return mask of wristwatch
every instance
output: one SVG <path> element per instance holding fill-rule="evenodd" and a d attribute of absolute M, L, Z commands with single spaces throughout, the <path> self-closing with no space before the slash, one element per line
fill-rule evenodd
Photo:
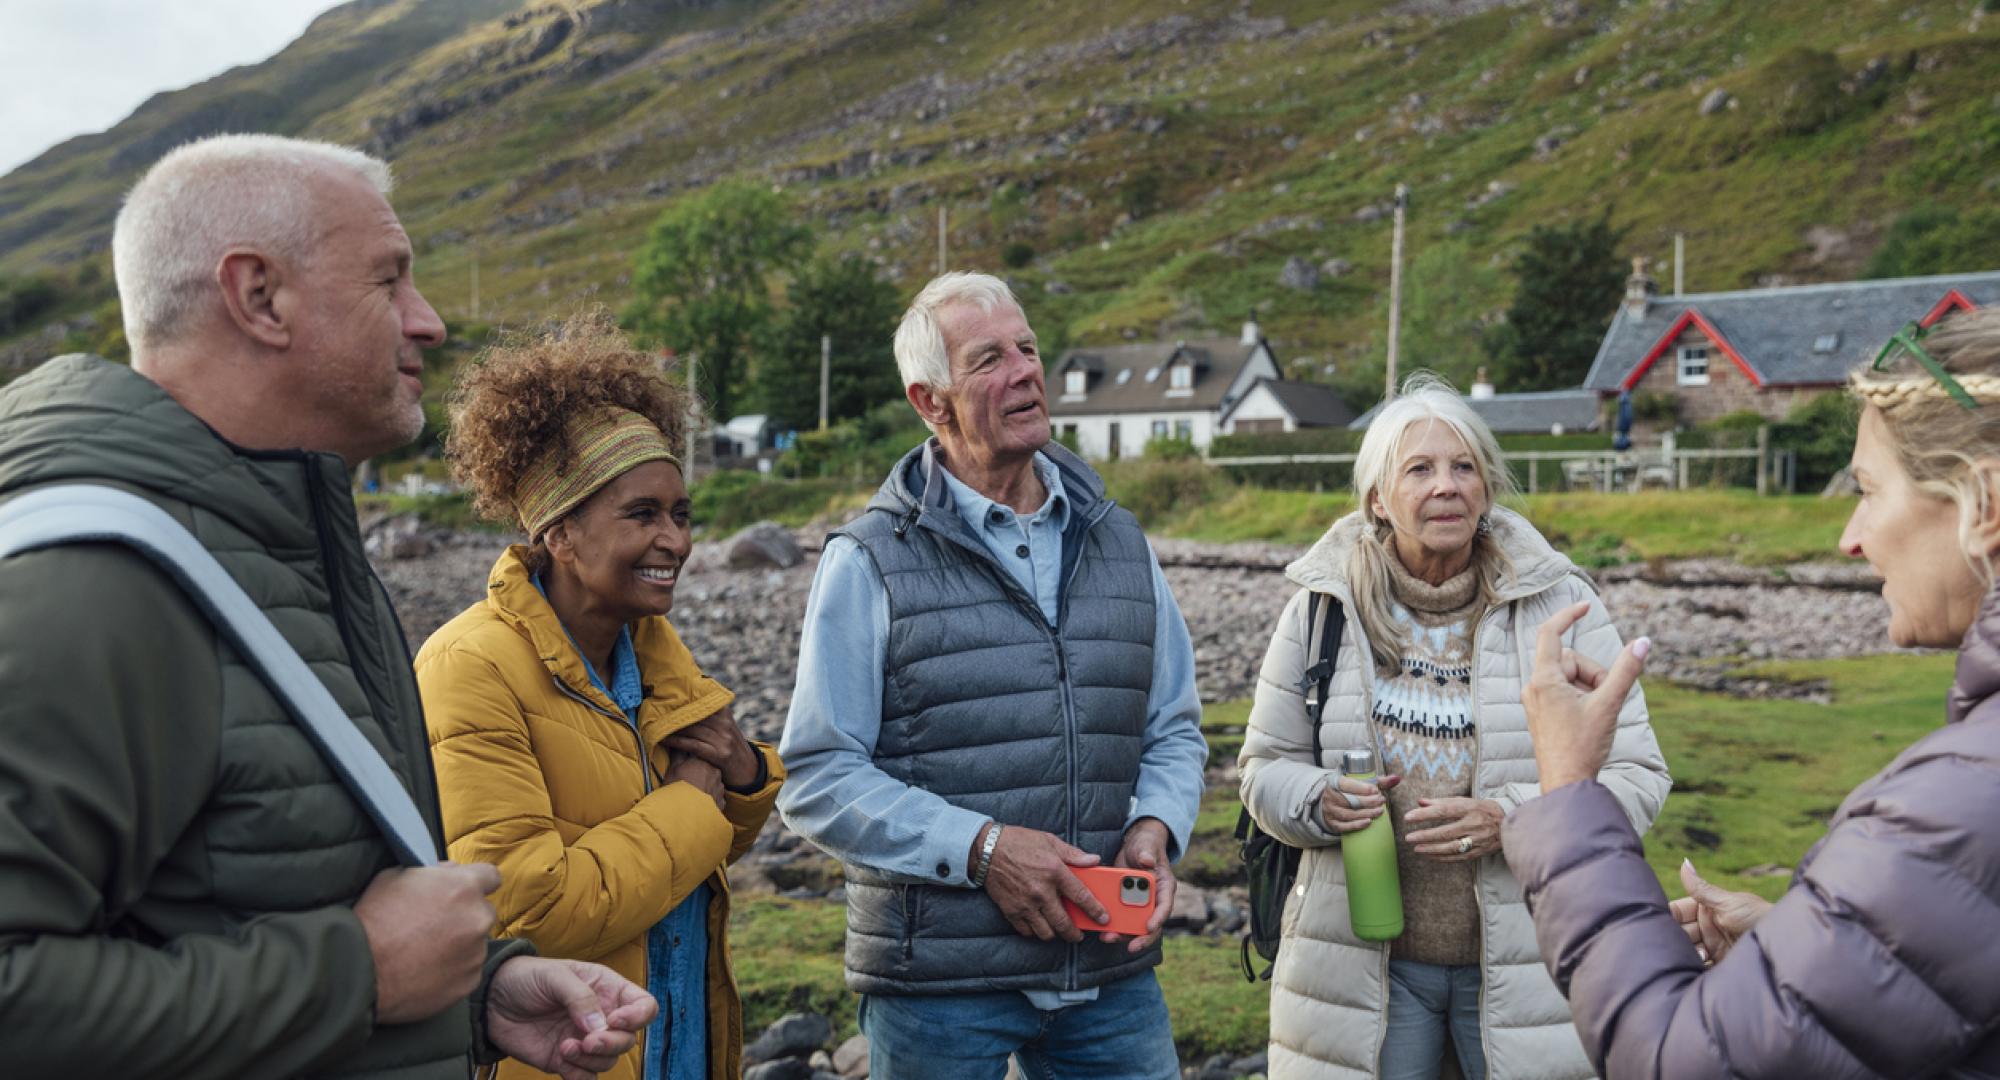
<path fill-rule="evenodd" d="M 984 885 L 1002 826 L 995 821 L 988 830 L 975 865 L 968 876 L 973 887 L 980 888 Z"/>

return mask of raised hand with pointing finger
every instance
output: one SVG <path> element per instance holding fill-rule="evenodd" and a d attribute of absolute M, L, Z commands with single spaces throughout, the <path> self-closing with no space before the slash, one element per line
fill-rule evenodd
<path fill-rule="evenodd" d="M 1628 695 L 1640 675 L 1652 643 L 1643 636 L 1622 648 L 1609 670 L 1563 645 L 1563 634 L 1589 611 L 1589 602 L 1580 602 L 1560 611 L 1543 624 L 1538 634 L 1535 664 L 1523 695 L 1542 791 L 1548 791 L 1597 776 L 1609 755 L 1619 716 Z"/>

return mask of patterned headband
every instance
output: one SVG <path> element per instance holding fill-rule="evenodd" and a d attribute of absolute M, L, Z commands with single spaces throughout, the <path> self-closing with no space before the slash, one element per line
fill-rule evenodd
<path fill-rule="evenodd" d="M 551 452 L 529 469 L 517 483 L 513 499 L 523 526 L 533 541 L 564 515 L 608 483 L 638 465 L 658 460 L 681 464 L 658 426 L 638 413 L 620 408 L 611 408 L 569 421 L 565 428 L 572 459 L 567 470 L 558 470 L 558 454 Z"/>

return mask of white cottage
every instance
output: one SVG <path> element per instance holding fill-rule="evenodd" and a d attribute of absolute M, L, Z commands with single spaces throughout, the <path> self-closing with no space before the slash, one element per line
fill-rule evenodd
<path fill-rule="evenodd" d="M 1184 438 L 1203 451 L 1222 429 L 1223 416 L 1261 381 L 1283 379 L 1275 358 L 1255 323 L 1246 323 L 1239 339 L 1216 338 L 1102 347 L 1077 347 L 1066 352 L 1050 370 L 1050 417 L 1057 434 L 1074 436 L 1077 448 L 1087 457 L 1103 459 L 1137 456 L 1150 439 Z"/>

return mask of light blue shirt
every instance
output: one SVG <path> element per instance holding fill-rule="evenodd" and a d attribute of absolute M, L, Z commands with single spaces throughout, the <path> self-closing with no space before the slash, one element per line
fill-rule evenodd
<path fill-rule="evenodd" d="M 647 1031 L 643 1080 L 705 1080 L 708 1073 L 706 1007 L 707 914 L 712 897 L 712 888 L 704 881 L 647 933 L 647 989 L 662 1005 Z M 629 626 L 622 628 L 611 658 L 611 678 L 608 686 L 587 657 L 582 658 L 593 685 L 610 697 L 633 725 L 645 694 Z M 537 589 L 547 594 L 538 575 L 533 579 Z"/>
<path fill-rule="evenodd" d="M 777 805 L 790 828 L 838 858 L 909 882 L 971 888 L 966 862 L 974 839 L 989 818 L 891 777 L 872 762 L 881 722 L 889 622 L 888 596 L 878 573 L 854 540 L 836 536 L 823 551 L 807 602 L 795 690 L 780 749 L 788 774 Z M 1206 747 L 1199 730 L 1200 702 L 1195 686 L 1193 650 L 1185 622 L 1155 558 L 1151 559 L 1157 621 L 1143 751 L 1127 826 L 1146 816 L 1159 819 L 1169 832 L 1169 858 L 1178 860 L 1191 835 L 1203 788 Z M 1033 460 L 1049 496 L 1034 513 L 1024 516 L 987 498 L 941 469 L 956 513 L 1037 604 L 1052 627 L 1059 616 L 1063 531 L 1071 513 L 1059 471 L 1043 454 Z M 1095 999 L 1095 988 L 1078 992 L 1026 991 L 1038 1009 Z"/>

